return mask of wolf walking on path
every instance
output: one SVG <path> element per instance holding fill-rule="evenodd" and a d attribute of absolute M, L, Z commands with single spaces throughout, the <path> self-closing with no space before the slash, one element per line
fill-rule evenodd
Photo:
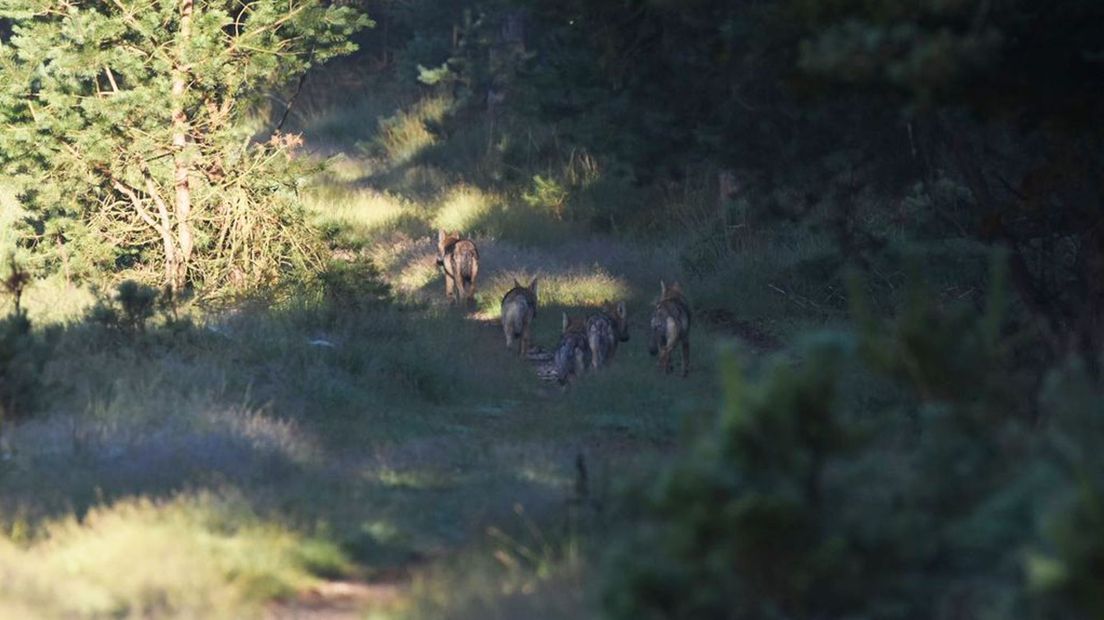
<path fill-rule="evenodd" d="M 555 375 L 558 382 L 563 386 L 572 377 L 581 377 L 588 363 L 590 351 L 586 333 L 586 327 L 583 320 L 569 317 L 564 312 L 562 335 L 561 340 L 554 354 L 554 363 Z"/>
<path fill-rule="evenodd" d="M 462 301 L 469 305 L 473 303 L 479 266 L 479 255 L 475 244 L 469 239 L 463 239 L 458 231 L 448 233 L 439 229 L 436 264 L 444 270 L 446 297 L 449 301 Z"/>
<path fill-rule="evenodd" d="M 518 355 L 523 358 L 529 351 L 531 339 L 531 323 L 536 315 L 538 292 L 538 278 L 534 277 L 527 288 L 521 284 L 514 278 L 514 287 L 506 293 L 501 302 L 501 319 L 507 347 L 512 349 L 515 342 L 518 342 Z"/>
<path fill-rule="evenodd" d="M 595 370 L 609 362 L 617 351 L 618 342 L 628 341 L 629 337 L 625 302 L 619 302 L 615 304 L 607 303 L 598 311 L 586 318 L 586 331 L 589 349 L 591 354 L 591 365 Z"/>
<path fill-rule="evenodd" d="M 658 365 L 661 371 L 668 373 L 672 371 L 671 353 L 677 345 L 682 347 L 682 376 L 687 377 L 690 360 L 690 349 L 689 336 L 691 320 L 690 309 L 680 285 L 676 281 L 667 287 L 661 279 L 661 294 L 651 320 L 651 340 L 649 348 L 650 354 L 659 356 Z"/>

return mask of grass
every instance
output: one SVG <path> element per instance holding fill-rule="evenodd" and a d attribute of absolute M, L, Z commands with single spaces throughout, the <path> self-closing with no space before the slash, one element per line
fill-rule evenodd
<path fill-rule="evenodd" d="M 73 325 L 61 332 L 46 373 L 52 392 L 46 412 L 8 431 L 14 452 L 8 466 L 20 475 L 0 477 L 0 522 L 21 522 L 38 537 L 49 536 L 53 525 L 142 498 L 159 505 L 204 489 L 234 488 L 243 514 L 304 539 L 325 538 L 355 561 L 364 574 L 376 574 L 465 543 L 473 531 L 512 513 L 514 504 L 530 505 L 539 518 L 556 519 L 571 491 L 572 465 L 579 446 L 596 445 L 611 421 L 609 409 L 589 411 L 583 393 L 551 391 L 502 347 L 498 330 L 440 306 L 397 306 L 382 300 L 329 308 L 321 298 L 306 297 L 262 310 L 246 305 L 227 314 L 208 314 L 195 329 L 156 328 L 130 336 L 92 325 Z M 676 423 L 663 406 L 641 411 L 641 401 L 627 400 L 616 407 L 626 442 L 646 441 Z M 121 534 L 95 527 L 83 535 L 99 544 L 124 547 Z M 255 598 L 227 597 L 227 615 L 254 608 Z M 190 603 L 169 594 L 165 615 L 187 615 Z M 145 528 L 144 513 L 122 508 L 118 519 Z M 59 611 L 74 616 L 100 614 L 101 606 Z M 140 606 L 124 592 L 110 604 Z M 213 545 L 210 554 L 234 553 L 236 547 Z M 5 605 L 22 605 L 18 596 L 0 594 Z M 282 580 L 292 592 L 310 581 Z M 138 528 L 134 540 L 154 546 Z M 334 347 L 312 346 L 311 340 L 326 340 Z"/>
<path fill-rule="evenodd" d="M 419 576 L 412 585 L 413 603 L 406 615 L 417 618 L 446 617 L 458 619 L 511 618 L 532 618 L 536 619 L 585 617 L 590 613 L 585 586 L 589 569 L 576 541 L 569 536 L 544 531 L 529 520 L 520 505 L 515 512 L 515 531 L 509 534 L 496 528 L 489 528 L 484 536 L 484 544 L 477 549 L 471 549 Z"/>
<path fill-rule="evenodd" d="M 354 247 L 382 232 L 397 229 L 413 221 L 419 229 L 424 229 L 418 210 L 404 199 L 369 188 L 361 188 L 349 191 L 319 190 L 308 194 L 305 204 L 312 214 L 314 223 L 319 228 L 336 244 L 347 247 Z"/>
<path fill-rule="evenodd" d="M 322 539 L 354 563 L 360 575 L 383 575 L 417 560 L 466 546 L 487 525 L 516 519 L 515 504 L 525 506 L 536 522 L 560 522 L 573 493 L 574 459 L 583 450 L 596 471 L 626 471 L 672 437 L 686 391 L 709 391 L 709 362 L 688 382 L 658 377 L 639 340 L 619 351 L 618 365 L 565 391 L 542 384 L 504 348 L 498 328 L 437 304 L 388 302 L 366 294 L 359 300 L 329 301 L 326 295 L 305 295 L 269 308 L 245 304 L 226 313 L 208 311 L 193 329 L 154 328 L 130 336 L 94 325 L 74 324 L 60 332 L 46 374 L 52 392 L 46 412 L 8 431 L 13 453 L 7 467 L 18 475 L 0 476 L 0 523 L 21 524 L 33 540 L 54 540 L 60 523 L 68 523 L 63 540 L 130 553 L 140 545 L 158 551 L 162 538 L 196 542 L 209 569 L 190 582 L 183 576 L 197 559 L 190 554 L 170 560 L 171 570 L 143 589 L 120 584 L 65 598 L 74 608 L 55 601 L 58 616 L 83 617 L 106 613 L 230 616 L 252 613 L 262 601 L 309 588 L 315 568 L 277 549 L 266 551 L 273 572 L 238 582 L 218 570 L 252 574 L 233 559 L 269 530 L 277 541 Z M 452 576 L 433 568 L 419 579 L 410 614 L 450 605 L 478 610 L 497 605 L 489 590 L 471 589 L 471 598 L 449 602 L 435 598 Z M 203 529 L 205 511 L 221 514 L 234 542 L 211 540 Z M 573 579 L 541 576 L 532 587 L 582 597 Z M 0 594 L 0 606 L 39 605 L 34 586 Z M 49 579 L 54 564 L 41 569 L 13 561 L 9 569 L 21 580 Z M 503 609 L 526 609 L 531 600 L 523 583 L 503 596 Z M 541 343 L 557 339 L 558 318 L 544 312 L 536 329 Z M 205 494 L 233 488 L 233 509 L 222 510 L 220 497 Z M 75 525 L 102 513 L 105 524 L 81 530 Z M 106 563 L 80 569 L 91 574 L 115 574 Z M 553 286 L 548 289 L 562 304 L 574 301 Z M 526 580 L 524 570 L 507 576 L 511 584 Z M 148 592 L 163 607 L 151 608 L 141 592 Z M 200 598 L 212 605 L 197 612 Z M 104 563 L 123 560 L 104 554 Z M 168 527 L 195 528 L 187 534 Z"/>
<path fill-rule="evenodd" d="M 447 99 L 440 97 L 429 97 L 417 101 L 414 105 L 398 110 L 393 116 L 379 120 L 379 129 L 374 142 L 389 162 L 400 165 L 410 160 L 428 147 L 438 142 L 437 138 L 429 129 L 430 124 L 441 122 L 450 105 Z"/>
<path fill-rule="evenodd" d="M 500 301 L 503 295 L 514 286 L 514 280 L 527 285 L 534 277 L 538 278 L 538 302 L 542 307 L 579 309 L 596 307 L 605 302 L 623 300 L 630 297 L 630 286 L 624 279 L 614 276 L 600 268 L 591 268 L 556 273 L 517 271 L 500 271 L 491 276 L 482 286 L 485 293 L 480 297 L 481 315 L 495 319 L 500 316 Z"/>
<path fill-rule="evenodd" d="M 479 222 L 487 217 L 497 204 L 501 204 L 502 198 L 487 193 L 477 187 L 460 185 L 449 189 L 440 198 L 436 207 L 432 223 L 435 228 L 452 231 L 471 232 Z"/>
<path fill-rule="evenodd" d="M 0 538 L 0 613 L 9 617 L 163 617 L 167 616 L 227 618 L 257 615 L 263 602 L 299 591 L 319 581 L 319 575 L 339 575 L 351 568 L 341 551 L 330 543 L 309 539 L 259 518 L 233 493 L 218 495 L 207 492 L 160 501 L 133 499 L 94 508 L 78 520 L 70 516 L 43 523 L 34 539 L 23 542 Z"/>
<path fill-rule="evenodd" d="M 697 313 L 722 310 L 760 325 L 802 320 L 818 311 L 800 300 L 823 300 L 823 282 L 786 276 L 799 273 L 826 250 L 817 237 L 771 231 L 741 252 L 713 254 L 696 246 L 698 229 L 677 228 L 664 240 L 593 234 L 585 224 L 523 200 L 533 175 L 499 176 L 506 153 L 478 121 L 446 139 L 429 129 L 448 112 L 445 100 L 429 98 L 405 107 L 400 99 L 365 99 L 353 105 L 316 106 L 296 120 L 323 154 L 340 151 L 303 193 L 305 206 L 334 253 L 335 272 L 281 295 L 260 295 L 229 307 L 187 308 L 193 327 L 156 326 L 132 335 L 76 321 L 93 295 L 56 279 L 34 284 L 26 299 L 36 325 L 57 325 L 44 377 L 48 397 L 39 415 L 4 430 L 10 459 L 0 464 L 0 521 L 9 533 L 0 543 L 0 611 L 7 615 L 235 617 L 255 615 L 278 598 L 293 598 L 325 578 L 342 575 L 371 580 L 402 579 L 402 603 L 381 613 L 403 617 L 581 617 L 593 611 L 590 585 L 602 539 L 579 526 L 576 460 L 582 455 L 590 470 L 592 494 L 609 504 L 615 487 L 668 457 L 683 425 L 715 400 L 713 343 L 733 338 L 729 324 L 696 319 L 693 335 L 693 371 L 688 379 L 660 375 L 647 351 L 647 326 L 661 279 L 682 281 Z M 540 277 L 540 308 L 534 326 L 534 343 L 550 350 L 560 338 L 560 311 L 579 315 L 606 301 L 627 301 L 631 340 L 622 344 L 612 365 L 563 389 L 539 381 L 531 367 L 506 350 L 498 324 L 499 300 L 516 278 L 526 283 Z M 433 262 L 436 228 L 460 229 L 473 236 L 482 254 L 477 305 L 472 313 L 444 305 L 441 277 Z M 112 579 L 132 568 L 142 578 Z"/>
<path fill-rule="evenodd" d="M 32 320 L 46 324 L 64 324 L 79 321 L 95 302 L 96 296 L 88 287 L 69 282 L 57 275 L 51 277 L 32 281 L 23 292 L 22 306 Z M 0 313 L 9 311 L 14 308 L 11 299 L 6 296 L 0 296 Z"/>

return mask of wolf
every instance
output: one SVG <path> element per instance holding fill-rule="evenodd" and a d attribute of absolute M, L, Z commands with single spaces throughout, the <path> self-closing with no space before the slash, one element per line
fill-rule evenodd
<path fill-rule="evenodd" d="M 469 239 L 464 239 L 458 231 L 447 233 L 443 230 L 438 230 L 438 238 L 436 264 L 444 270 L 446 297 L 450 302 L 461 301 L 473 304 L 479 265 L 479 255 L 475 244 Z"/>
<path fill-rule="evenodd" d="M 507 349 L 513 348 L 514 342 L 518 341 L 518 355 L 524 357 L 528 352 L 531 339 L 531 323 L 537 313 L 538 278 L 534 277 L 527 287 L 520 284 L 515 277 L 514 287 L 506 293 L 501 302 L 501 318 Z"/>
<path fill-rule="evenodd" d="M 661 280 L 661 294 L 651 320 L 651 340 L 649 348 L 650 354 L 659 356 L 658 365 L 661 371 L 668 373 L 672 371 L 671 353 L 677 345 L 682 347 L 682 377 L 687 376 L 690 362 L 690 345 L 689 340 L 691 321 L 691 311 L 679 283 L 675 282 L 668 286 Z"/>
<path fill-rule="evenodd" d="M 614 356 L 619 342 L 625 342 L 629 340 L 629 336 L 625 303 L 623 301 L 615 304 L 607 303 L 597 312 L 589 316 L 586 320 L 586 330 L 592 368 L 597 369 L 607 363 Z"/>
<path fill-rule="evenodd" d="M 564 385 L 571 377 L 580 377 L 584 371 L 589 362 L 588 358 L 590 353 L 584 320 L 569 317 L 565 312 L 562 316 L 563 322 L 562 337 L 554 355 L 554 367 L 556 378 L 560 385 Z"/>

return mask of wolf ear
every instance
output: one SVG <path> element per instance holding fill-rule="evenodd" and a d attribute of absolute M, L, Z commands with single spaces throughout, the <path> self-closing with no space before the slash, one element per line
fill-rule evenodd
<path fill-rule="evenodd" d="M 562 314 L 562 330 L 566 331 L 567 328 L 569 323 L 569 319 L 565 311 Z"/>
<path fill-rule="evenodd" d="M 530 283 L 529 288 L 532 292 L 535 297 L 538 291 L 538 277 L 534 277 Z"/>
<path fill-rule="evenodd" d="M 666 295 L 667 288 L 663 280 L 660 280 L 661 292 L 661 298 L 665 297 Z"/>
<path fill-rule="evenodd" d="M 438 241 L 439 243 L 444 241 L 446 234 L 444 230 L 439 228 L 438 233 Z"/>
<path fill-rule="evenodd" d="M 626 306 L 624 301 L 622 301 L 617 303 L 616 309 L 618 314 L 620 318 L 624 319 L 626 316 Z"/>

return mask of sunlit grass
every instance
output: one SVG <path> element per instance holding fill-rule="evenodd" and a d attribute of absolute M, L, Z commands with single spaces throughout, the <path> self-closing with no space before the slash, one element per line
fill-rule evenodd
<path fill-rule="evenodd" d="M 354 183 L 363 179 L 372 172 L 372 162 L 363 158 L 351 157 L 343 154 L 326 160 L 325 174 L 326 172 L 325 186 L 332 187 L 340 187 L 344 184 Z"/>
<path fill-rule="evenodd" d="M 206 493 L 162 502 L 136 499 L 94 509 L 80 520 L 70 517 L 47 523 L 40 538 L 24 546 L 6 537 L 0 540 L 0 613 L 34 609 L 36 617 L 239 617 L 256 615 L 262 602 L 300 591 L 318 582 L 317 574 L 340 574 L 350 567 L 334 545 L 303 537 L 285 528 L 259 519 L 242 499 Z"/>
<path fill-rule="evenodd" d="M 448 489 L 458 484 L 462 476 L 454 473 L 429 469 L 423 470 L 408 468 L 379 467 L 366 471 L 362 474 L 364 480 L 390 487 L 417 490 Z"/>
<path fill-rule="evenodd" d="M 561 469 L 546 467 L 539 467 L 532 465 L 528 465 L 519 468 L 516 473 L 517 477 L 522 480 L 547 486 L 565 489 L 569 489 L 571 484 L 574 482 L 574 478 L 564 473 Z"/>
<path fill-rule="evenodd" d="M 471 551 L 416 575 L 413 585 L 410 608 L 404 618 L 524 618 L 539 619 L 589 617 L 586 600 L 588 568 L 576 540 L 531 521 L 521 505 L 515 505 L 517 534 L 489 527 L 485 544 L 479 551 Z"/>
<path fill-rule="evenodd" d="M 381 232 L 393 229 L 403 222 L 420 221 L 418 209 L 411 203 L 393 195 L 380 192 L 370 188 L 361 188 L 345 191 L 341 191 L 331 188 L 326 191 L 321 191 L 306 195 L 304 203 L 312 214 L 316 226 L 354 245 L 363 244 Z"/>
<path fill-rule="evenodd" d="M 23 292 L 22 305 L 31 320 L 37 324 L 49 324 L 70 323 L 80 319 L 95 302 L 95 296 L 88 288 L 69 283 L 59 276 L 55 276 L 32 281 Z M 0 295 L 0 312 L 7 311 L 12 307 L 12 300 L 4 295 Z M 4 273 L 6 268 L 0 268 L 0 273 Z"/>
<path fill-rule="evenodd" d="M 400 110 L 390 117 L 380 120 L 376 142 L 392 164 L 401 164 L 409 160 L 426 148 L 436 143 L 437 139 L 427 128 L 427 123 L 438 123 L 442 120 L 450 105 L 447 99 L 440 97 L 428 97 L 405 109 Z"/>
<path fill-rule="evenodd" d="M 392 284 L 398 291 L 409 293 L 417 291 L 431 284 L 436 280 L 442 279 L 436 264 L 428 257 L 426 260 L 411 262 L 404 267 Z"/>
<path fill-rule="evenodd" d="M 606 302 L 626 299 L 632 293 L 628 282 L 599 268 L 589 270 L 550 274 L 544 273 L 533 274 L 520 272 L 506 271 L 500 273 L 481 286 L 483 292 L 481 300 L 481 315 L 490 318 L 498 318 L 501 312 L 500 301 L 502 297 L 513 285 L 515 279 L 520 283 L 528 284 L 534 275 L 539 276 L 538 294 L 538 303 L 543 306 L 585 307 L 596 306 Z"/>
<path fill-rule="evenodd" d="M 434 227 L 451 231 L 469 232 L 490 214 L 494 207 L 502 202 L 501 197 L 484 191 L 477 187 L 466 185 L 460 185 L 449 190 L 440 199 L 435 209 L 436 214 L 431 221 Z"/>

